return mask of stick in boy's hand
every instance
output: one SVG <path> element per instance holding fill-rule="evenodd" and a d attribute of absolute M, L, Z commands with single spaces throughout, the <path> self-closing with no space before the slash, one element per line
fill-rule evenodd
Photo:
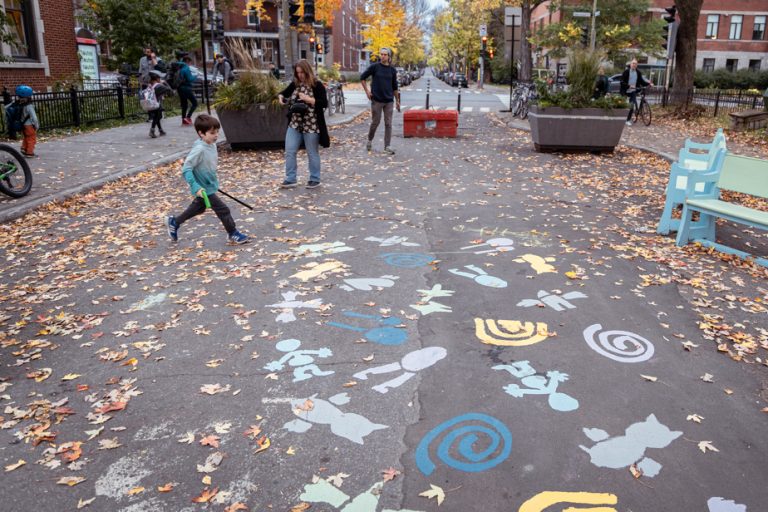
<path fill-rule="evenodd" d="M 227 193 L 220 189 L 217 191 L 226 196 L 251 210 L 255 209 L 250 205 L 239 199 Z"/>

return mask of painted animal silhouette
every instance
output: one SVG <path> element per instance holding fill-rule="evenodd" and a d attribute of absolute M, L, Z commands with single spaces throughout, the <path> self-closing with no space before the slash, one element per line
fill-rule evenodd
<path fill-rule="evenodd" d="M 389 428 L 387 425 L 377 424 L 358 414 L 343 412 L 335 406 L 347 404 L 350 400 L 346 393 L 341 393 L 330 397 L 328 401 L 316 398 L 316 394 L 306 399 L 291 399 L 292 412 L 299 418 L 286 423 L 283 428 L 293 432 L 302 433 L 310 429 L 313 424 L 324 425 L 329 425 L 332 433 L 358 444 L 364 444 L 364 437 L 377 430 Z"/>
<path fill-rule="evenodd" d="M 643 457 L 647 448 L 663 448 L 682 435 L 682 431 L 673 431 L 658 421 L 654 414 L 650 414 L 644 421 L 630 425 L 626 430 L 624 435 L 611 438 L 607 432 L 599 429 L 584 429 L 585 435 L 597 443 L 589 449 L 583 445 L 579 447 L 590 455 L 591 462 L 597 466 L 616 469 L 630 466 L 636 463 L 646 476 L 653 477 L 660 471 L 662 465 L 648 457 Z"/>

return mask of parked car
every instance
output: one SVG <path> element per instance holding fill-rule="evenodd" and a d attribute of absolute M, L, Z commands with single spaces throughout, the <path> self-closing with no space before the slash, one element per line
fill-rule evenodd
<path fill-rule="evenodd" d="M 464 88 L 468 88 L 468 84 L 467 79 L 465 75 L 461 73 L 455 73 L 452 82 L 451 86 L 456 86 Z"/>
<path fill-rule="evenodd" d="M 455 73 L 451 72 L 445 73 L 444 80 L 446 84 L 452 86 L 453 84 L 453 77 Z"/>
<path fill-rule="evenodd" d="M 616 93 L 616 94 L 620 93 L 620 89 L 621 79 L 622 74 L 621 73 L 613 75 L 609 78 L 609 87 L 608 92 L 611 93 Z"/>

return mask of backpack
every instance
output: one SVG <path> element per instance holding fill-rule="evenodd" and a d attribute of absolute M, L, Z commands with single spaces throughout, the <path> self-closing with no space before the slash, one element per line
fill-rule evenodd
<path fill-rule="evenodd" d="M 145 112 L 152 111 L 158 109 L 160 105 L 155 92 L 155 86 L 151 85 L 144 89 L 141 93 L 140 105 Z"/>
<path fill-rule="evenodd" d="M 182 84 L 183 80 L 181 74 L 183 67 L 181 63 L 177 61 L 171 62 L 170 68 L 168 72 L 168 83 L 171 88 L 175 90 L 179 88 Z"/>
<path fill-rule="evenodd" d="M 6 124 L 9 132 L 21 132 L 23 128 L 24 119 L 22 119 L 24 107 L 14 102 L 13 102 L 5 107 Z"/>

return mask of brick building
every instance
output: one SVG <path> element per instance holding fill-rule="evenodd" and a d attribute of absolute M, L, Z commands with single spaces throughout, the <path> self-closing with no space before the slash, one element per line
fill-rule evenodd
<path fill-rule="evenodd" d="M 332 32 L 333 33 L 330 56 L 326 65 L 337 63 L 341 66 L 341 71 L 347 74 L 355 74 L 360 72 L 368 66 L 368 53 L 363 51 L 363 44 L 360 32 L 360 24 L 357 18 L 357 11 L 365 6 L 363 0 L 343 0 L 340 7 L 335 13 Z"/>
<path fill-rule="evenodd" d="M 711 70 L 725 68 L 733 70 L 744 69 L 763 70 L 768 69 L 768 37 L 766 37 L 766 26 L 768 18 L 768 0 L 704 0 L 698 24 L 696 69 Z M 550 23 L 556 23 L 563 19 L 563 12 L 559 10 L 550 12 L 550 2 L 546 1 L 534 9 L 531 18 L 531 31 L 535 32 Z M 653 0 L 647 14 L 656 17 L 662 17 L 667 14 L 663 8 L 673 6 L 674 0 Z M 546 49 L 541 49 L 534 57 L 534 61 L 540 67 L 554 67 L 546 58 Z M 651 56 L 639 56 L 639 60 L 644 61 L 651 65 L 663 65 L 665 61 Z M 571 0 L 566 3 L 579 4 L 575 0 Z"/>
<path fill-rule="evenodd" d="M 280 38 L 279 31 L 282 24 L 282 10 L 279 6 L 280 1 L 268 0 L 264 2 L 264 8 L 266 12 L 266 17 L 262 18 L 252 10 L 243 15 L 245 11 L 246 0 L 236 0 L 234 6 L 227 11 L 223 12 L 224 30 L 225 39 L 230 40 L 236 38 L 242 39 L 255 59 L 260 59 L 264 66 L 274 63 L 278 68 L 284 64 L 280 48 Z M 207 54 L 209 66 L 211 65 L 211 56 L 220 50 L 219 45 L 208 40 Z"/>
<path fill-rule="evenodd" d="M 75 29 L 74 9 L 72 0 L 0 0 L 0 5 L 11 21 L 10 27 L 15 39 L 15 44 L 0 44 L 0 53 L 6 58 L 11 58 L 10 62 L 0 61 L 0 88 L 6 87 L 12 91 L 18 84 L 26 84 L 38 91 L 48 90 L 56 81 L 71 78 L 80 71 Z"/>

